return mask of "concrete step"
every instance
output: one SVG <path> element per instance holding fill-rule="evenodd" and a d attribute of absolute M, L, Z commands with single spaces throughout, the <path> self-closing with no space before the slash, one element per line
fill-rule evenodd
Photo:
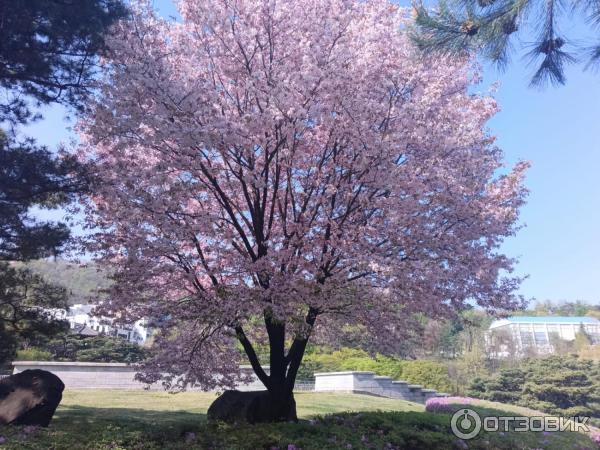
<path fill-rule="evenodd" d="M 346 372 L 326 373 L 315 374 L 315 391 L 341 391 L 361 393 L 368 393 L 372 395 L 423 403 L 430 398 L 441 396 L 436 390 L 424 388 L 421 384 L 410 384 L 406 381 L 402 380 L 394 380 L 388 376 L 378 376 L 371 372 L 357 372 L 350 371 Z"/>

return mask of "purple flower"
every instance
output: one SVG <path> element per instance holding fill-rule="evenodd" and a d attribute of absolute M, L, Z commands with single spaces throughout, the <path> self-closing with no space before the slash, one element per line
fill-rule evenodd
<path fill-rule="evenodd" d="M 5 436 L 0 436 L 0 445 L 5 444 L 3 443 L 7 442 L 7 438 L 3 437 Z"/>
<path fill-rule="evenodd" d="M 468 397 L 433 397 L 435 398 L 428 399 L 425 406 L 427 412 L 453 412 L 460 408 L 461 406 L 466 405 L 473 403 L 475 399 Z"/>
<path fill-rule="evenodd" d="M 32 425 L 29 425 L 23 428 L 23 432 L 26 434 L 32 434 L 36 432 L 38 428 L 37 427 Z"/>
<path fill-rule="evenodd" d="M 456 442 L 457 446 L 463 449 L 467 449 L 469 448 L 467 443 L 463 440 L 457 440 Z"/>

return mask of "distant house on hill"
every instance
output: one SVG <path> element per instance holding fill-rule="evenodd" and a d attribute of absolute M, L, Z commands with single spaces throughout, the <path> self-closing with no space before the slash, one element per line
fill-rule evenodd
<path fill-rule="evenodd" d="M 556 352 L 561 343 L 570 343 L 576 339 L 577 333 L 584 332 L 592 344 L 600 344 L 600 320 L 590 317 L 526 316 L 516 316 L 493 321 L 486 335 L 486 346 L 493 357 L 524 356 L 531 354 L 551 354 Z"/>
<path fill-rule="evenodd" d="M 53 317 L 64 320 L 68 322 L 72 333 L 84 336 L 91 336 L 102 335 L 119 337 L 140 345 L 146 342 L 150 336 L 152 331 L 144 320 L 139 320 L 131 324 L 123 324 L 115 325 L 113 319 L 99 316 L 93 315 L 93 309 L 98 305 L 88 304 L 77 304 L 69 307 L 69 310 L 53 310 Z"/>
<path fill-rule="evenodd" d="M 100 334 L 98 331 L 94 330 L 86 324 L 75 324 L 74 328 L 70 323 L 70 328 L 71 334 L 74 334 L 83 337 L 92 337 L 97 336 Z"/>

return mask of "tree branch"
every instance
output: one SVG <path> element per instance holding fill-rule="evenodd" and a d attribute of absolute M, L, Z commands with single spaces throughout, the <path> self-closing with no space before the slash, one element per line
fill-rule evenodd
<path fill-rule="evenodd" d="M 239 341 L 242 345 L 249 359 L 251 365 L 255 373 L 259 379 L 268 389 L 270 385 L 270 377 L 266 373 L 262 367 L 254 349 L 251 343 L 248 339 L 243 330 L 241 326 L 237 325 L 235 328 L 236 335 Z"/>

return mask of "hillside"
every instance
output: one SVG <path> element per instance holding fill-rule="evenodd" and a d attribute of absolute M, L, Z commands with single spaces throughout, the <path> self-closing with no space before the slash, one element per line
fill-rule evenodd
<path fill-rule="evenodd" d="M 107 277 L 107 274 L 102 272 L 94 263 L 90 262 L 83 265 L 60 259 L 55 260 L 38 260 L 27 263 L 27 267 L 46 278 L 50 282 L 59 284 L 67 288 L 69 295 L 69 304 L 87 303 L 102 295 L 100 291 L 110 286 L 110 282 Z"/>

